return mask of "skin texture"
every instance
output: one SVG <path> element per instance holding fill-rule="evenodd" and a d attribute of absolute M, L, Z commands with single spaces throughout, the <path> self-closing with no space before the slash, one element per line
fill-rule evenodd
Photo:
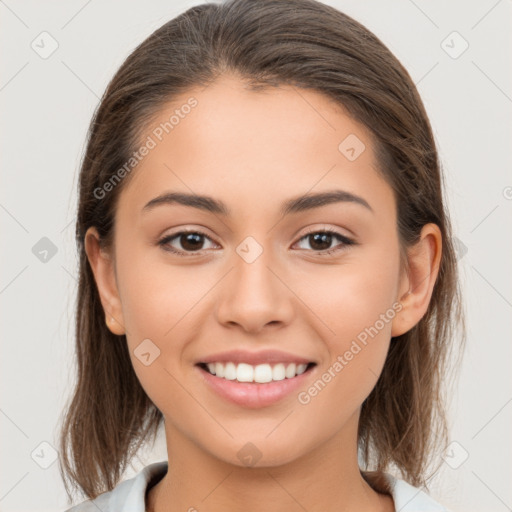
<path fill-rule="evenodd" d="M 97 283 L 110 330 L 117 334 L 126 334 L 134 369 L 146 393 L 164 415 L 169 471 L 148 493 L 147 509 L 158 512 L 196 509 L 209 512 L 228 511 L 394 511 L 393 498 L 375 492 L 360 475 L 357 458 L 357 428 L 361 405 L 375 385 L 383 367 L 391 339 L 411 329 L 426 312 L 436 278 L 441 252 L 441 233 L 435 224 L 424 225 L 420 240 L 408 255 L 411 273 L 400 272 L 396 209 L 392 188 L 378 175 L 369 132 L 321 93 L 284 86 L 253 92 L 236 76 L 223 76 L 208 87 L 191 90 L 161 111 L 152 128 L 168 117 L 193 94 L 199 104 L 140 162 L 128 187 L 121 193 L 115 223 L 115 250 L 110 254 L 99 250 L 97 230 L 90 228 L 86 235 L 86 250 Z M 272 406 L 251 410 L 226 401 L 206 387 L 195 364 L 203 356 L 235 348 L 250 350 L 277 348 L 318 362 L 304 390 L 350 348 L 351 341 L 400 300 L 402 308 L 335 377 L 306 405 L 299 403 L 295 392 Z M 374 212 L 354 203 L 337 203 L 283 217 L 278 213 L 282 203 L 289 198 L 334 189 L 346 190 L 365 198 Z M 230 218 L 178 204 L 160 206 L 141 214 L 144 204 L 165 191 L 205 194 L 225 202 L 232 212 Z M 181 257 L 166 251 L 158 241 L 189 227 L 205 234 L 196 255 L 184 236 L 167 244 L 193 255 Z M 358 243 L 346 246 L 335 236 L 322 247 L 342 249 L 322 256 L 306 231 L 332 229 Z M 352 162 L 337 147 L 349 134 L 355 134 L 367 148 Z M 152 364 L 145 367 L 133 352 L 148 337 L 161 351 Z M 235 250 L 247 236 L 253 237 L 264 251 L 249 264 Z M 262 455 L 254 467 L 246 467 L 236 453 L 250 441 Z"/>

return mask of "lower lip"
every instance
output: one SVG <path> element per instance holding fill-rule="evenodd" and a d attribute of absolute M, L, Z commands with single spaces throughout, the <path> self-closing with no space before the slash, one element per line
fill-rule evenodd
<path fill-rule="evenodd" d="M 201 373 L 204 380 L 211 388 L 214 391 L 224 398 L 238 405 L 249 408 L 258 408 L 267 406 L 275 403 L 282 399 L 304 385 L 306 381 L 315 370 L 317 365 L 314 365 L 305 372 L 292 378 L 286 378 L 280 381 L 272 381 L 268 383 L 255 383 L 239 382 L 235 380 L 229 380 L 213 375 L 206 370 L 199 366 L 195 366 Z"/>

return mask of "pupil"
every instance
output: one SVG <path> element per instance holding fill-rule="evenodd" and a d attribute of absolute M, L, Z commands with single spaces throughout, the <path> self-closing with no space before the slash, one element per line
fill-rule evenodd
<path fill-rule="evenodd" d="M 202 243 L 202 235 L 195 233 L 189 233 L 181 236 L 183 241 L 184 238 L 185 242 L 185 243 L 182 242 L 182 247 L 187 250 L 196 250 L 201 247 Z"/>
<path fill-rule="evenodd" d="M 332 235 L 328 233 L 318 233 L 316 234 L 310 235 L 310 242 L 312 247 L 317 250 L 324 250 L 330 247 Z M 315 243 L 318 243 L 326 245 L 323 247 L 315 247 Z M 311 243 L 311 239 L 313 239 L 314 243 Z"/>

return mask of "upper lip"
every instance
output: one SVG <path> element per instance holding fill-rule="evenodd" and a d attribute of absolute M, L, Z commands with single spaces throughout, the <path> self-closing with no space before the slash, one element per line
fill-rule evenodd
<path fill-rule="evenodd" d="M 307 364 L 313 362 L 312 360 L 289 353 L 277 350 L 270 349 L 253 352 L 242 350 L 232 350 L 207 356 L 201 359 L 198 363 L 210 363 L 221 362 L 246 363 L 251 365 L 255 365 L 267 363 L 284 363 Z"/>

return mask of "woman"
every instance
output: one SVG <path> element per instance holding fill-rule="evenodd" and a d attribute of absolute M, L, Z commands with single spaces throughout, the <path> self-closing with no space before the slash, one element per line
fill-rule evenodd
<path fill-rule="evenodd" d="M 429 120 L 417 91 L 406 70 L 376 36 L 346 14 L 313 0 L 234 0 L 227 3 L 197 5 L 161 27 L 132 52 L 109 84 L 92 122 L 81 170 L 76 236 L 81 259 L 76 328 L 78 379 L 62 428 L 61 467 L 64 476 L 89 499 L 71 510 L 135 511 L 220 510 L 425 511 L 446 510 L 418 487 L 426 487 L 428 469 L 447 439 L 441 392 L 449 351 L 455 347 L 455 325 L 463 323 L 451 226 L 443 198 L 441 170 Z M 163 422 L 169 460 L 147 466 L 134 478 L 118 483 L 128 463 Z M 391 475 L 387 468 L 398 470 L 404 479 Z"/>

